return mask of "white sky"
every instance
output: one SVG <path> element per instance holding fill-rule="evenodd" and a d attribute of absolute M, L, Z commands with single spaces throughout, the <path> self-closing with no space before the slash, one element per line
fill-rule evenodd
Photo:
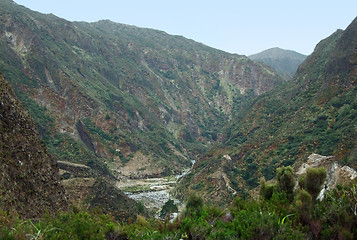
<path fill-rule="evenodd" d="M 220 0 L 216 1 L 208 0 L 81 0 L 14 0 L 19 4 L 23 5 L 33 10 L 45 13 L 51 13 L 71 21 L 84 21 L 91 22 L 103 19 L 109 19 L 116 22 L 161 30 L 171 34 L 183 36 L 205 44 L 228 52 L 248 55 L 253 54 L 272 47 L 280 47 L 284 49 L 290 49 L 307 55 L 311 53 L 318 42 L 338 29 L 345 29 L 357 15 L 357 0 L 301 0 L 297 1 L 281 0 Z"/>

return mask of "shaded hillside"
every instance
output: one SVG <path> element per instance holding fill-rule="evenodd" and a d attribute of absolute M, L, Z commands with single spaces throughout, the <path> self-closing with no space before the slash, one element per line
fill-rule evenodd
<path fill-rule="evenodd" d="M 0 68 L 14 88 L 17 94 L 26 105 L 35 120 L 37 127 L 49 150 L 61 160 L 75 162 L 97 167 L 103 172 L 107 166 L 119 175 L 134 177 L 167 175 L 179 172 L 182 167 L 190 164 L 192 158 L 204 151 L 211 142 L 222 140 L 222 128 L 240 108 L 247 99 L 273 88 L 283 80 L 271 70 L 242 56 L 229 54 L 178 36 L 172 36 L 160 31 L 119 24 L 108 21 L 100 21 L 95 23 L 69 22 L 51 15 L 46 15 L 31 11 L 10 1 L 0 1 Z"/>
<path fill-rule="evenodd" d="M 66 208 L 68 204 L 64 189 L 59 183 L 58 174 L 58 168 L 53 158 L 47 152 L 46 148 L 36 132 L 35 124 L 24 110 L 15 96 L 10 86 L 0 74 L 0 144 L 0 165 L 1 169 L 0 182 L 0 209 L 17 214 L 22 218 L 28 217 L 31 218 L 38 217 L 42 214 L 47 213 L 53 214 Z"/>
<path fill-rule="evenodd" d="M 293 80 L 288 82 L 257 98 L 245 112 L 238 114 L 237 119 L 227 130 L 223 144 L 214 148 L 196 164 L 193 172 L 182 181 L 182 188 L 177 193 L 187 192 L 187 187 L 203 192 L 208 199 L 223 195 L 223 199 L 229 199 L 226 195 L 233 197 L 233 193 L 228 186 L 232 188 L 239 194 L 245 194 L 247 190 L 258 185 L 259 178 L 263 176 L 268 180 L 274 178 L 276 167 L 300 164 L 311 153 L 336 156 L 341 165 L 348 165 L 356 169 L 357 165 L 357 97 L 357 89 L 356 85 L 357 75 L 357 19 L 355 19 L 345 31 L 339 30 L 317 45 L 313 54 L 309 56 L 299 68 Z M 219 183 L 211 187 L 212 182 Z"/>
<path fill-rule="evenodd" d="M 281 49 L 276 47 L 277 48 L 272 48 L 261 52 L 256 54 L 250 55 L 249 58 L 253 60 L 258 62 L 262 62 L 271 67 L 278 73 L 280 74 L 285 81 L 292 79 L 297 69 L 301 63 L 305 60 L 307 56 L 301 54 L 294 51 Z"/>
<path fill-rule="evenodd" d="M 1 169 L 0 186 L 0 209 L 7 211 L 12 214 L 17 214 L 22 218 L 30 218 L 39 217 L 46 213 L 55 214 L 62 210 L 67 209 L 69 204 L 75 204 L 81 206 L 86 206 L 90 209 L 99 208 L 104 212 L 112 215 L 119 221 L 125 221 L 130 218 L 135 219 L 137 214 L 148 216 L 148 212 L 144 207 L 128 197 L 121 191 L 103 179 L 98 177 L 98 173 L 87 166 L 62 162 L 56 163 L 53 158 L 48 154 L 45 146 L 40 139 L 33 121 L 23 109 L 9 85 L 0 73 L 0 114 L 1 118 L 0 133 L 0 151 L 1 155 L 0 162 Z"/>

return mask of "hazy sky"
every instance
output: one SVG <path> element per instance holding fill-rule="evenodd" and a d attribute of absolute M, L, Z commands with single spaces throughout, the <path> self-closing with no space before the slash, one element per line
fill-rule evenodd
<path fill-rule="evenodd" d="M 116 22 L 162 30 L 170 34 L 180 35 L 219 49 L 233 53 L 249 55 L 273 47 L 279 47 L 293 50 L 305 54 L 310 54 L 318 42 L 338 29 L 345 29 L 357 15 L 357 0 L 297 0 L 293 1 L 285 0 L 219 0 L 215 1 L 209 0 L 82 0 L 14 0 L 19 4 L 43 13 L 51 13 L 71 21 L 84 21 L 91 22 L 103 19 L 109 19 Z"/>

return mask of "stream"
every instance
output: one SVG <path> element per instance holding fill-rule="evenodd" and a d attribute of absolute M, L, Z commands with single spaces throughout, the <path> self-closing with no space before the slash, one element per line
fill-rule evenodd
<path fill-rule="evenodd" d="M 173 200 L 178 207 L 180 212 L 183 208 L 183 204 L 178 200 L 171 196 L 170 195 L 170 190 L 174 188 L 178 180 L 190 172 L 191 169 L 195 162 L 193 159 L 191 168 L 185 170 L 179 175 L 160 178 L 134 179 L 122 179 L 116 183 L 116 186 L 124 192 L 128 197 L 140 202 L 147 208 L 151 211 L 156 212 L 157 217 L 160 212 L 163 205 L 169 200 Z"/>

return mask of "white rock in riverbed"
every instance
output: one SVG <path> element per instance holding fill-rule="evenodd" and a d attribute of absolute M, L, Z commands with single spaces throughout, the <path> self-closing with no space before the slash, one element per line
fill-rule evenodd
<path fill-rule="evenodd" d="M 150 190 L 156 191 L 159 191 L 164 190 L 169 188 L 169 186 L 165 185 L 162 185 L 158 186 L 152 186 L 151 185 Z"/>

